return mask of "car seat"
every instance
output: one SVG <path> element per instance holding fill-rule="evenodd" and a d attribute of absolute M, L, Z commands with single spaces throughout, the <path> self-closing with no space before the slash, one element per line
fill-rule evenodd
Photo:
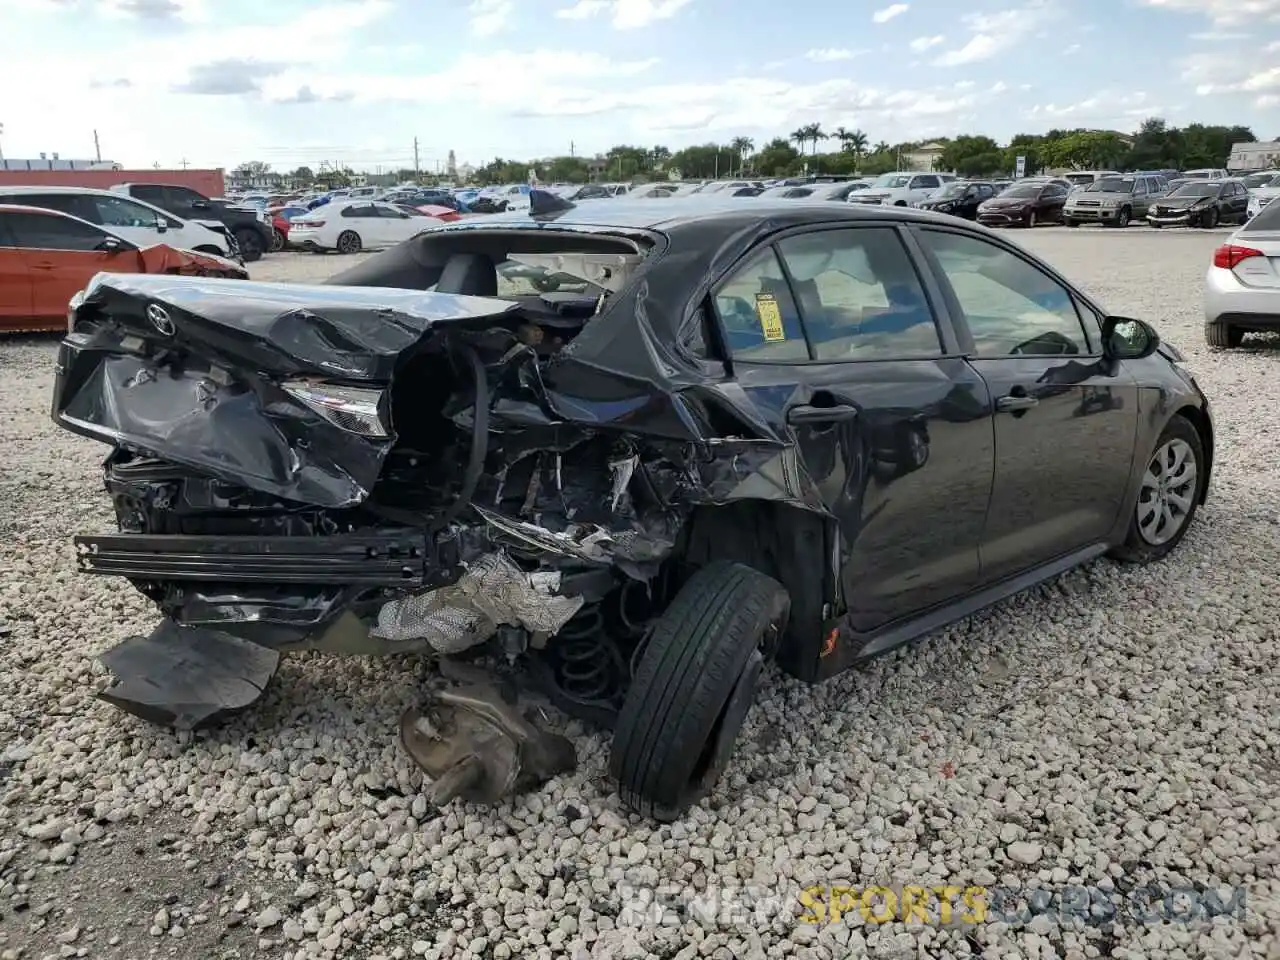
<path fill-rule="evenodd" d="M 464 254 L 453 254 L 446 262 L 436 286 L 436 292 L 470 296 L 497 297 L 497 272 L 493 261 L 485 255 L 472 253 Z"/>

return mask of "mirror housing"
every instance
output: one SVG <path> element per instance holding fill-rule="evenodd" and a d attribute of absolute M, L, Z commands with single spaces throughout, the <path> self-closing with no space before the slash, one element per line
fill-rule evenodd
<path fill-rule="evenodd" d="M 1144 321 L 1125 317 L 1107 316 L 1102 322 L 1102 343 L 1104 355 L 1112 360 L 1139 360 L 1153 355 L 1159 346 L 1160 340 L 1158 333 L 1152 326 Z"/>
<path fill-rule="evenodd" d="M 168 228 L 167 220 L 163 216 L 157 215 L 155 222 L 155 227 L 158 233 L 163 233 L 167 232 Z"/>
<path fill-rule="evenodd" d="M 205 200 L 196 200 L 191 202 L 191 208 L 199 210 L 205 210 L 210 209 L 210 203 Z"/>

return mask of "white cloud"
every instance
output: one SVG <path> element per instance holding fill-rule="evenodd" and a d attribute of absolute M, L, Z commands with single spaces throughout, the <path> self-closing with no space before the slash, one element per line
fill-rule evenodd
<path fill-rule="evenodd" d="M 932 36 L 924 36 L 918 37 L 912 40 L 909 45 L 911 50 L 918 53 L 924 52 L 945 42 L 945 37 L 942 35 L 934 35 Z"/>
<path fill-rule="evenodd" d="M 593 18 L 611 6 L 610 0 L 579 0 L 573 6 L 557 10 L 554 15 L 559 19 L 572 20 L 585 20 Z"/>
<path fill-rule="evenodd" d="M 1280 0 L 1143 0 L 1145 5 L 1175 12 L 1199 14 L 1209 18 L 1216 26 L 1246 26 L 1255 27 L 1262 21 L 1280 22 Z"/>
<path fill-rule="evenodd" d="M 479 37 L 490 37 L 509 28 L 514 6 L 512 0 L 472 0 L 468 9 L 470 17 L 470 27 L 473 34 Z"/>
<path fill-rule="evenodd" d="M 1072 55 L 1079 52 L 1081 49 L 1081 45 L 1077 43 L 1078 44 L 1071 44 L 1063 50 L 1063 55 Z"/>
<path fill-rule="evenodd" d="M 909 8 L 909 4 L 903 3 L 894 3 L 889 6 L 874 12 L 872 16 L 872 21 L 877 24 L 883 24 L 907 12 Z"/>
<path fill-rule="evenodd" d="M 1190 39 L 1203 42 L 1227 42 L 1245 40 L 1250 39 L 1250 34 L 1241 32 L 1223 31 L 1205 31 L 1190 34 Z"/>
<path fill-rule="evenodd" d="M 809 50 L 805 55 L 806 59 L 816 62 L 831 62 L 851 60 L 856 56 L 856 52 L 847 49 L 825 48 Z"/>
<path fill-rule="evenodd" d="M 571 6 L 557 11 L 555 16 L 561 19 L 581 21 L 594 18 L 606 12 L 611 13 L 611 22 L 615 29 L 626 30 L 644 27 L 658 21 L 672 18 L 690 4 L 693 0 L 579 0 Z"/>
<path fill-rule="evenodd" d="M 1006 10 L 990 14 L 968 14 L 961 19 L 972 35 L 963 46 L 944 53 L 933 61 L 935 66 L 958 67 L 987 60 L 1006 50 L 1014 47 L 1039 29 L 1056 14 L 1045 0 L 1034 0 L 1024 7 Z"/>

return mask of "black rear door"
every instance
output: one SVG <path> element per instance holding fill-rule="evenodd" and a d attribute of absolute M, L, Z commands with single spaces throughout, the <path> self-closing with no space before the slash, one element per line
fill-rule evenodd
<path fill-rule="evenodd" d="M 940 301 L 937 289 L 916 270 L 905 233 L 888 223 L 792 232 L 758 249 L 713 290 L 712 302 L 726 337 L 738 383 L 780 435 L 792 437 L 814 493 L 838 521 L 839 543 L 831 545 L 842 561 L 841 591 L 852 630 L 865 634 L 971 591 L 979 579 L 979 545 L 993 482 L 994 452 L 991 399 L 982 380 L 958 353 L 954 339 L 933 311 Z M 813 577 L 820 577 L 830 558 L 813 556 Z"/>
<path fill-rule="evenodd" d="M 916 229 L 920 243 L 933 259 L 961 340 L 976 371 L 986 383 L 995 402 L 995 483 L 988 520 L 982 539 L 982 575 L 985 583 L 1000 580 L 1107 538 L 1118 519 L 1129 484 L 1138 423 L 1136 383 L 1123 368 L 1101 357 L 1099 318 L 1061 282 L 1011 246 L 972 233 L 929 227 Z"/>

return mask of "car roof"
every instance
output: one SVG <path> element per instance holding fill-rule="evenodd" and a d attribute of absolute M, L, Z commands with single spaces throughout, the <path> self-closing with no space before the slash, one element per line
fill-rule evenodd
<path fill-rule="evenodd" d="M 8 213 L 13 212 L 55 216 L 77 222 L 121 240 L 126 240 L 108 227 L 92 223 L 70 214 L 50 208 L 23 204 L 12 204 L 0 203 L 0 213 Z"/>
<path fill-rule="evenodd" d="M 534 217 L 527 211 L 493 215 L 480 220 L 469 219 L 437 228 L 442 230 L 504 228 L 508 229 L 561 227 L 594 230 L 645 231 L 664 234 L 674 234 L 695 226 L 700 232 L 714 232 L 717 227 L 727 236 L 742 228 L 770 220 L 782 228 L 810 223 L 855 222 L 862 220 L 891 220 L 937 222 L 937 216 L 906 208 L 836 204 L 826 205 L 802 205 L 785 200 L 757 197 L 749 203 L 732 196 L 694 194 L 686 197 L 668 197 L 659 200 L 620 198 L 607 204 L 583 204 L 561 212 Z"/>
<path fill-rule="evenodd" d="M 42 194 L 53 193 L 76 194 L 91 194 L 118 198 L 121 194 L 108 189 L 74 186 L 7 185 L 6 185 L 0 187 L 0 193 L 11 194 Z"/>

